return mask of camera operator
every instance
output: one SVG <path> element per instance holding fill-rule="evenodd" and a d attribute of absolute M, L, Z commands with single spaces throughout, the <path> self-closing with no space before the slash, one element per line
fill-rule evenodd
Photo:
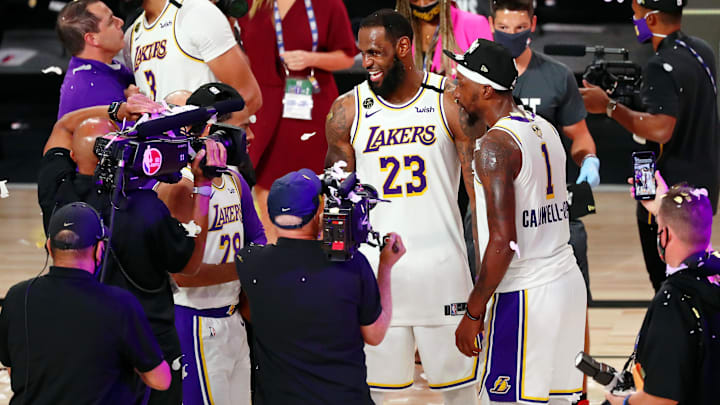
<path fill-rule="evenodd" d="M 373 404 L 367 383 L 363 342 L 376 346 L 383 340 L 392 316 L 391 281 L 391 268 L 406 251 L 400 237 L 392 232 L 381 254 L 377 283 L 366 257 L 358 252 L 348 261 L 330 261 L 321 241 L 317 240 L 321 229 L 321 213 L 323 209 L 320 179 L 309 169 L 302 169 L 277 179 L 269 190 L 268 203 L 269 215 L 279 237 L 276 245 L 247 247 L 235 260 L 239 277 L 249 299 L 254 332 L 253 341 L 258 381 L 254 404 L 283 404 L 298 403 L 331 404 Z"/>
<path fill-rule="evenodd" d="M 70 202 L 79 201 L 87 202 L 102 212 L 104 205 L 109 203 L 108 196 L 97 193 L 92 176 L 98 161 L 93 152 L 93 147 L 96 137 L 118 129 L 109 119 L 108 106 L 97 106 L 80 109 L 66 114 L 56 122 L 44 148 L 38 175 L 38 199 L 42 210 L 44 230 L 47 231 L 50 218 L 54 210 Z M 117 112 L 117 119 L 136 120 L 143 112 L 158 112 L 162 107 L 140 94 L 130 96 L 127 103 L 120 103 Z"/>
<path fill-rule="evenodd" d="M 180 359 L 182 355 L 178 337 L 174 324 L 174 306 L 168 273 L 194 274 L 201 262 L 207 232 L 208 196 L 198 194 L 194 199 L 192 218 L 197 227 L 192 235 L 181 223 L 171 216 L 167 208 L 152 190 L 125 189 L 120 202 L 112 209 L 106 192 L 100 192 L 92 180 L 90 171 L 97 163 L 97 158 L 89 151 L 93 142 L 75 142 L 88 149 L 71 152 L 84 172 L 74 173 L 67 146 L 73 144 L 73 132 L 77 129 L 76 137 L 88 136 L 94 138 L 104 135 L 113 127 L 107 119 L 96 119 L 87 121 L 76 127 L 78 121 L 92 114 L 108 114 L 105 107 L 93 107 L 66 114 L 55 127 L 48 141 L 38 186 L 38 194 L 46 215 L 52 212 L 53 207 L 66 198 L 86 199 L 108 220 L 114 210 L 115 216 L 105 282 L 128 290 L 134 294 L 141 303 L 166 360 L 171 364 L 173 378 L 170 390 L 163 392 L 153 390 L 149 398 L 152 404 L 182 404 L 182 391 Z M 200 163 L 207 152 L 207 165 L 225 167 L 225 148 L 209 140 L 205 149 L 198 153 L 192 167 L 196 187 L 208 187 L 211 181 L 203 175 Z M 154 111 L 160 106 L 141 95 L 133 95 L 120 111 Z"/>
<path fill-rule="evenodd" d="M 10 404 L 40 403 L 45 404 L 131 404 L 145 390 L 135 375 L 136 371 L 148 386 L 162 391 L 170 386 L 170 372 L 137 299 L 129 293 L 118 288 L 99 284 L 93 276 L 102 261 L 105 242 L 104 226 L 97 211 L 84 203 L 77 202 L 66 205 L 55 212 L 50 222 L 50 232 L 46 245 L 54 264 L 47 275 L 22 282 L 10 288 L 0 313 L 0 361 L 11 369 L 11 383 L 14 394 Z M 81 331 L 82 339 L 71 331 Z"/>
<path fill-rule="evenodd" d="M 638 392 L 623 398 L 608 393 L 606 397 L 612 405 L 667 404 L 715 404 L 720 396 L 720 339 L 720 287 L 717 282 L 720 271 L 720 253 L 708 250 L 712 229 L 712 208 L 706 192 L 683 185 L 674 186 L 669 191 L 658 171 L 656 176 L 658 184 L 658 193 L 655 201 L 643 201 L 643 205 L 656 217 L 659 230 L 657 237 L 657 251 L 667 266 L 667 277 L 649 307 L 638 336 L 634 355 L 637 369 L 633 374 Z"/>
<path fill-rule="evenodd" d="M 715 58 L 710 46 L 701 39 L 684 34 L 681 30 L 682 9 L 685 1 L 671 0 L 633 0 L 634 21 L 639 42 L 651 41 L 655 51 L 644 70 L 644 81 L 641 95 L 648 112 L 635 111 L 609 98 L 605 90 L 585 82 L 580 90 L 589 113 L 605 113 L 629 131 L 644 139 L 661 144 L 657 165 L 672 184 L 685 181 L 696 187 L 705 187 L 709 192 L 709 198 L 714 214 L 717 209 L 719 173 L 718 161 L 720 126 L 718 119 Z M 653 287 L 657 291 L 665 277 L 665 265 L 658 256 L 655 247 L 655 242 L 658 226 L 642 205 L 638 204 L 637 215 L 640 236 L 645 262 Z"/>

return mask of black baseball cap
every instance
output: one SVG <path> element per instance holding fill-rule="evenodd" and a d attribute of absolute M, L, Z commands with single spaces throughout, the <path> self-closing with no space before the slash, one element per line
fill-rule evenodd
<path fill-rule="evenodd" d="M 192 93 L 187 100 L 186 104 L 202 107 L 206 107 L 214 104 L 218 102 L 233 99 L 242 98 L 235 88 L 224 83 L 216 82 L 208 83 L 201 86 Z"/>
<path fill-rule="evenodd" d="M 474 82 L 490 86 L 496 90 L 501 91 L 508 91 L 514 88 L 518 74 L 513 57 L 505 47 L 497 43 L 480 38 L 478 38 L 468 49 L 464 54 L 456 54 L 448 50 L 444 50 L 445 55 L 457 63 L 457 72 L 461 74 L 468 79 Z"/>
<path fill-rule="evenodd" d="M 233 87 L 223 83 L 217 82 L 213 82 L 202 85 L 189 96 L 186 102 L 187 105 L 192 105 L 200 107 L 205 107 L 213 105 L 218 102 L 233 99 L 242 98 L 240 94 Z M 202 122 L 191 126 L 190 132 L 194 134 L 201 134 L 207 122 Z"/>
<path fill-rule="evenodd" d="M 73 202 L 62 207 L 54 212 L 50 220 L 48 228 L 48 235 L 53 249 L 68 250 L 76 250 L 86 248 L 92 246 L 105 237 L 105 228 L 99 214 L 94 208 L 83 202 Z M 54 238 L 61 232 L 67 230 L 72 231 L 77 237 L 71 243 L 58 241 Z"/>
<path fill-rule="evenodd" d="M 307 224 L 314 216 L 318 208 L 320 201 L 319 195 L 322 189 L 322 185 L 317 175 L 310 169 L 305 168 L 287 174 L 279 178 L 274 181 L 269 192 L 267 202 L 269 215 L 271 220 L 276 226 L 286 229 L 294 229 L 299 228 Z M 275 220 L 278 215 L 286 215 L 295 216 L 301 218 L 301 222 L 297 224 L 287 225 L 278 224 Z"/>
<path fill-rule="evenodd" d="M 685 5 L 687 4 L 687 0 L 637 0 L 638 5 L 650 9 L 665 12 L 675 13 L 682 10 Z"/>

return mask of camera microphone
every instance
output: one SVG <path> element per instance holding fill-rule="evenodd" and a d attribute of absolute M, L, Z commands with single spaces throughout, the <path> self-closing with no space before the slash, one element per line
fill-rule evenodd
<path fill-rule="evenodd" d="M 245 103 L 242 97 L 220 101 L 212 105 L 205 108 L 208 114 L 207 119 L 214 114 L 222 115 L 234 112 L 243 110 L 245 107 Z"/>
<path fill-rule="evenodd" d="M 549 55 L 576 57 L 582 57 L 588 54 L 595 54 L 599 56 L 608 54 L 628 56 L 628 51 L 624 48 L 608 48 L 601 46 L 587 46 L 579 44 L 549 44 L 544 46 L 543 52 Z"/>
<path fill-rule="evenodd" d="M 171 115 L 151 120 L 138 124 L 130 135 L 145 138 L 149 136 L 155 136 L 164 132 L 186 126 L 206 121 L 215 114 L 222 115 L 241 110 L 245 108 L 245 102 L 241 97 L 236 99 L 220 101 L 211 106 L 205 107 L 201 107 Z"/>
<path fill-rule="evenodd" d="M 150 120 L 139 124 L 134 128 L 134 134 L 129 134 L 144 138 L 151 136 L 156 136 L 165 132 L 171 130 L 199 122 L 202 122 L 208 119 L 208 112 L 204 107 L 195 109 L 164 117 Z"/>
<path fill-rule="evenodd" d="M 585 56 L 588 52 L 592 52 L 594 48 L 583 45 L 575 44 L 549 44 L 544 46 L 543 52 L 549 55 L 564 56 L 580 57 Z"/>

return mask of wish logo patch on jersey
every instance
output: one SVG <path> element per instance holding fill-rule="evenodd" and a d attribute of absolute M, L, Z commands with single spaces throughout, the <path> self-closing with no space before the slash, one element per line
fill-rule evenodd
<path fill-rule="evenodd" d="M 362 153 L 374 152 L 378 151 L 381 147 L 388 146 L 417 143 L 418 141 L 425 146 L 429 146 L 435 143 L 436 139 L 435 130 L 435 125 L 430 125 L 426 126 L 417 126 L 397 128 L 380 129 L 380 126 L 374 126 L 369 128 L 370 132 L 366 146 Z"/>
<path fill-rule="evenodd" d="M 498 394 L 500 395 L 508 393 L 510 391 L 511 385 L 509 384 L 510 378 L 509 376 L 499 376 L 495 381 L 493 387 L 488 391 L 494 394 Z"/>

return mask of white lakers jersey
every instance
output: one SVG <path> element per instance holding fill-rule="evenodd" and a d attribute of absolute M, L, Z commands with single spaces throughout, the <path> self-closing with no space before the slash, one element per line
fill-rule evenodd
<path fill-rule="evenodd" d="M 181 8 L 168 1 L 159 17 L 150 25 L 144 12 L 135 20 L 125 35 L 125 58 L 127 65 L 134 73 L 136 84 L 143 93 L 156 101 L 160 101 L 171 92 L 178 90 L 193 91 L 203 84 L 217 81 L 206 62 L 224 53 L 236 44 L 229 24 L 220 11 L 209 0 L 177 0 Z"/>
<path fill-rule="evenodd" d="M 442 76 L 425 73 L 424 85 L 411 100 L 403 105 L 393 105 L 376 95 L 370 88 L 367 81 L 355 87 L 355 119 L 351 129 L 351 140 L 354 150 L 357 175 L 361 182 L 373 185 L 381 198 L 388 199 L 390 203 L 379 203 L 370 213 L 370 220 L 374 229 L 381 233 L 398 232 L 408 251 L 392 269 L 393 325 L 432 325 L 457 323 L 457 303 L 465 303 L 472 287 L 457 200 L 460 177 L 460 165 L 453 137 L 445 118 L 442 99 L 445 80 Z M 379 258 L 378 249 L 363 245 L 362 251 L 376 270 Z"/>
<path fill-rule="evenodd" d="M 244 245 L 244 230 L 241 205 L 242 190 L 241 185 L 233 176 L 224 173 L 221 178 L 222 182 L 218 187 L 213 183 L 208 215 L 208 231 L 203 259 L 203 263 L 213 264 L 228 263 L 234 262 L 234 257 Z M 174 294 L 175 304 L 200 309 L 217 308 L 237 304 L 240 291 L 240 282 L 236 280 L 216 285 L 200 287 L 178 287 L 179 291 Z M 192 179 L 192 174 L 189 170 L 183 169 L 183 177 Z"/>
<path fill-rule="evenodd" d="M 499 130 L 509 135 L 519 146 L 522 152 L 522 167 L 514 182 L 517 249 L 508 269 L 496 292 L 505 292 L 526 289 L 544 284 L 557 278 L 577 265 L 569 243 L 569 207 L 566 188 L 566 155 L 559 136 L 555 128 L 543 118 L 532 113 L 528 112 L 523 114 L 513 114 L 498 121 L 490 130 Z M 485 252 L 489 238 L 486 203 L 482 185 L 476 174 L 474 185 L 476 200 L 479 246 L 481 257 Z"/>

